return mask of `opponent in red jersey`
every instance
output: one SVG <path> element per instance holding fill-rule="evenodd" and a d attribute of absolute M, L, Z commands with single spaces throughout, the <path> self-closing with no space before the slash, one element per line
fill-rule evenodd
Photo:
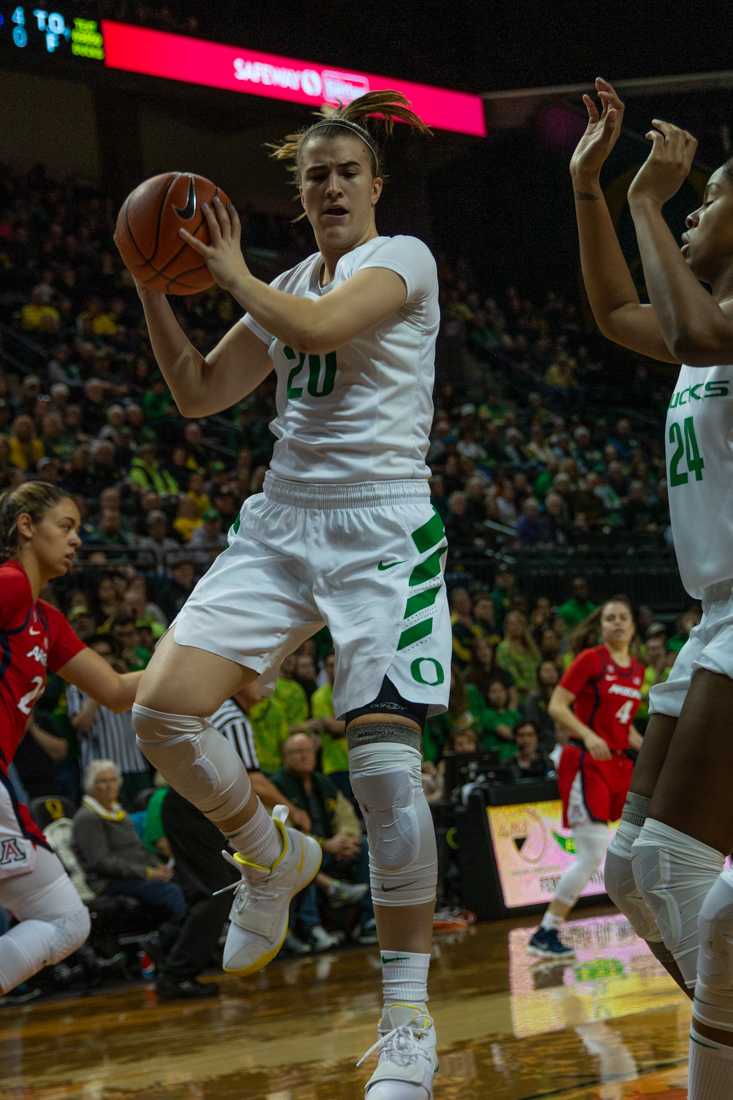
<path fill-rule="evenodd" d="M 574 955 L 572 949 L 561 942 L 557 933 L 586 885 L 603 860 L 610 840 L 609 822 L 620 818 L 634 767 L 628 749 L 639 749 L 642 739 L 631 723 L 640 703 L 644 666 L 631 654 L 630 647 L 635 631 L 632 609 L 625 597 L 614 597 L 604 603 L 599 612 L 602 644 L 581 652 L 566 671 L 552 694 L 548 710 L 558 725 L 566 729 L 571 737 L 562 752 L 558 773 L 564 825 L 571 829 L 578 857 L 559 880 L 554 897 L 529 945 L 529 952 L 543 957 L 560 958 Z"/>
<path fill-rule="evenodd" d="M 69 572 L 79 543 L 79 512 L 73 500 L 55 485 L 30 481 L 0 496 L 0 620 L 0 903 L 20 922 L 0 938 L 0 993 L 6 993 L 46 965 L 60 961 L 84 943 L 89 931 L 89 914 L 57 857 L 51 851 L 26 807 L 19 803 L 6 773 L 31 717 L 33 705 L 44 690 L 49 669 L 115 711 L 131 708 L 141 673 L 121 675 L 79 639 L 61 612 L 38 596 L 49 580 Z"/>

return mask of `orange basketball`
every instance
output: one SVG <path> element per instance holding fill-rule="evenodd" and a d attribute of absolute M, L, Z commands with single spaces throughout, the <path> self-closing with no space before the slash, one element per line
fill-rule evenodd
<path fill-rule="evenodd" d="M 143 182 L 128 195 L 118 214 L 114 239 L 126 266 L 140 285 L 174 295 L 190 295 L 210 288 L 215 283 L 202 258 L 179 236 L 178 229 L 183 228 L 206 244 L 210 244 L 210 235 L 202 208 L 204 202 L 210 203 L 216 194 L 226 205 L 230 200 L 212 181 L 192 173 L 170 172 L 153 177 Z"/>

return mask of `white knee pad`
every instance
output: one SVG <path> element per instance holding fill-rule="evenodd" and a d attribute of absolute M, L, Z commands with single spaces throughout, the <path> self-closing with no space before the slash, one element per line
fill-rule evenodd
<path fill-rule="evenodd" d="M 132 719 L 140 749 L 166 779 L 172 787 L 204 813 L 214 824 L 228 820 L 244 807 L 251 794 L 251 784 L 241 759 L 225 737 L 203 718 L 161 712 L 134 703 L 132 710 Z"/>
<path fill-rule="evenodd" d="M 705 898 L 699 918 L 699 949 L 693 1013 L 695 1018 L 712 1027 L 733 1032 L 733 872 L 727 871 L 722 873 Z"/>
<path fill-rule="evenodd" d="M 635 881 L 642 897 L 652 911 L 664 943 L 674 958 L 688 988 L 693 988 L 696 980 L 699 939 L 698 920 L 704 900 L 723 869 L 723 854 L 692 837 L 649 817 L 633 846 L 632 868 Z"/>
<path fill-rule="evenodd" d="M 0 891 L 0 901 L 21 922 L 0 938 L 0 989 L 6 993 L 44 967 L 59 962 L 81 946 L 86 941 L 91 927 L 89 913 L 55 855 L 39 848 L 36 868 L 30 874 L 16 877 L 4 882 Z"/>
<path fill-rule="evenodd" d="M 555 890 L 554 898 L 567 905 L 574 906 L 583 890 L 601 864 L 607 849 L 610 832 L 607 826 L 599 823 L 593 823 L 575 827 L 572 832 L 576 850 L 576 860 L 562 875 Z"/>
<path fill-rule="evenodd" d="M 437 880 L 437 854 L 432 816 L 422 788 L 420 751 L 405 744 L 388 742 L 373 742 L 350 749 L 351 785 L 365 819 L 369 844 L 371 892 L 374 903 L 389 907 L 401 907 L 427 903 L 435 900 Z"/>
<path fill-rule="evenodd" d="M 654 913 L 636 885 L 633 872 L 631 859 L 619 855 L 610 847 L 606 856 L 604 875 L 606 891 L 612 901 L 627 918 L 631 926 L 639 937 L 649 943 L 658 943 L 663 940 Z"/>

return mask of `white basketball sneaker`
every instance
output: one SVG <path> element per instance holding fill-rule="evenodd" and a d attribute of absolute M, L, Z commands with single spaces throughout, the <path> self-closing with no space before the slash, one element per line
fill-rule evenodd
<path fill-rule="evenodd" d="M 242 880 L 228 888 L 236 891 L 230 915 L 230 923 L 223 952 L 223 970 L 239 975 L 248 975 L 265 967 L 280 951 L 288 930 L 291 899 L 314 879 L 321 866 L 322 852 L 317 840 L 294 829 L 285 827 L 289 810 L 280 804 L 273 809 L 272 819 L 282 838 L 282 851 L 270 868 L 255 864 L 240 853 L 222 852 L 223 857 L 241 872 Z"/>
<path fill-rule="evenodd" d="M 401 1003 L 390 1004 L 384 1009 L 379 1026 L 380 1037 L 356 1064 L 358 1068 L 374 1051 L 379 1053 L 378 1065 L 365 1087 L 365 1100 L 433 1100 L 433 1077 L 438 1068 L 435 1030 L 432 1018 L 428 1015 L 424 1006 Z"/>

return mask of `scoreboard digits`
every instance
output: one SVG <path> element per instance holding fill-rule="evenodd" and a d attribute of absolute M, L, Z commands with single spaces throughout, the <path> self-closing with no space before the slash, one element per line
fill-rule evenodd
<path fill-rule="evenodd" d="M 99 61 L 104 61 L 104 44 L 99 20 L 79 17 L 70 12 L 71 4 L 57 5 L 53 11 L 29 5 L 16 4 L 12 5 L 0 5 L 0 44 L 19 50 L 28 50 L 34 53 L 59 54 Z"/>

